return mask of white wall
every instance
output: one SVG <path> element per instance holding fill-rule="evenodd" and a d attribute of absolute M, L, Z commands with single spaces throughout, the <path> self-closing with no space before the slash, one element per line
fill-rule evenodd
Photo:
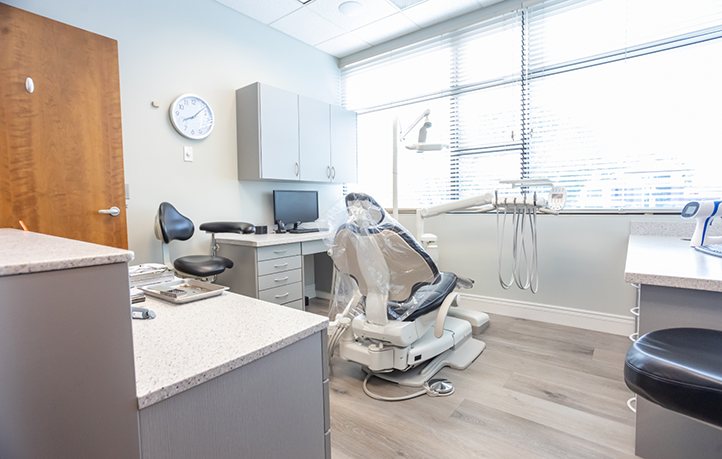
<path fill-rule="evenodd" d="M 623 281 L 630 221 L 682 221 L 679 216 L 619 215 L 538 215 L 539 288 L 537 295 L 528 290 L 521 290 L 515 286 L 506 291 L 501 287 L 498 278 L 496 214 L 447 214 L 425 220 L 425 231 L 437 235 L 439 239 L 440 269 L 475 279 L 475 286 L 469 293 L 508 300 L 519 301 L 626 316 L 630 316 L 629 309 L 636 305 L 635 289 Z M 400 215 L 400 223 L 416 235 L 414 215 Z M 508 282 L 508 264 L 505 276 Z M 509 259 L 507 250 L 505 260 Z"/>
<path fill-rule="evenodd" d="M 248 221 L 255 224 L 272 224 L 272 189 L 318 189 L 321 212 L 340 197 L 340 185 L 302 184 L 290 182 L 241 182 L 237 181 L 235 89 L 257 81 L 338 105 L 339 74 L 335 58 L 211 0 L 2 0 L 10 5 L 117 40 L 119 54 L 125 176 L 131 187 L 128 214 L 129 248 L 136 253 L 135 262 L 161 261 L 160 243 L 153 237 L 153 221 L 158 205 L 163 201 L 170 202 L 197 224 L 214 220 Z M 168 105 L 182 93 L 195 93 L 206 99 L 214 110 L 216 125 L 212 134 L 202 141 L 185 140 L 175 132 L 169 121 Z M 191 241 L 171 243 L 171 256 L 207 253 L 210 238 L 197 231 Z M 184 144 L 194 147 L 195 162 L 187 163 L 181 158 Z M 160 108 L 150 107 L 153 100 L 160 101 Z"/>

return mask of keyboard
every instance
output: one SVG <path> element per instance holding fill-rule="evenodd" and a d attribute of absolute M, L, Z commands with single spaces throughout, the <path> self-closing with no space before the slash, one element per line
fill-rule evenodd
<path fill-rule="evenodd" d="M 711 245 L 699 247 L 693 247 L 697 250 L 703 253 L 719 257 L 722 257 L 722 244 L 714 244 L 716 245 Z"/>
<path fill-rule="evenodd" d="M 300 228 L 296 229 L 290 229 L 286 231 L 289 233 L 297 234 L 308 233 L 319 232 L 319 228 Z"/>

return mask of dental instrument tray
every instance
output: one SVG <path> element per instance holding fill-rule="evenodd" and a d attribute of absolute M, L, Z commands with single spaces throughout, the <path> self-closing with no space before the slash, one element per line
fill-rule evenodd
<path fill-rule="evenodd" d="M 147 294 L 177 304 L 182 304 L 207 298 L 220 295 L 230 288 L 225 286 L 207 283 L 194 279 L 179 279 L 174 281 L 158 284 L 141 287 L 139 288 Z"/>

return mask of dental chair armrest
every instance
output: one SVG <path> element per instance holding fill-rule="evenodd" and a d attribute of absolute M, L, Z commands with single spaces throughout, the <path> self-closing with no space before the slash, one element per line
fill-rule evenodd
<path fill-rule="evenodd" d="M 473 287 L 474 283 L 473 279 L 460 276 L 457 276 L 457 280 L 456 287 L 457 288 L 469 289 Z"/>
<path fill-rule="evenodd" d="M 443 335 L 444 327 L 449 308 L 454 304 L 458 305 L 458 301 L 459 293 L 450 293 L 444 300 L 438 311 L 434 330 L 434 334 L 436 338 L 441 338 Z"/>
<path fill-rule="evenodd" d="M 255 228 L 252 224 L 244 222 L 208 222 L 200 225 L 199 229 L 206 232 L 213 233 L 229 233 L 248 234 L 255 233 Z"/>

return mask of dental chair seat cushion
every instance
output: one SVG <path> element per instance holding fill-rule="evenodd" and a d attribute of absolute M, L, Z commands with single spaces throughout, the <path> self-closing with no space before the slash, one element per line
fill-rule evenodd
<path fill-rule="evenodd" d="M 445 299 L 455 288 L 457 281 L 457 275 L 447 272 L 440 272 L 434 283 L 425 285 L 419 288 L 405 302 L 396 302 L 390 301 L 388 304 L 388 319 L 394 320 L 401 315 L 413 304 L 421 302 L 420 306 L 404 319 L 404 321 L 412 321 L 423 315 L 439 308 Z"/>
<path fill-rule="evenodd" d="M 173 264 L 177 271 L 199 277 L 210 277 L 222 273 L 225 269 L 229 269 L 233 267 L 233 263 L 230 259 L 216 256 L 200 255 L 195 255 L 191 256 L 186 256 L 176 259 Z"/>
<path fill-rule="evenodd" d="M 638 395 L 663 407 L 722 428 L 722 355 L 722 331 L 693 328 L 674 328 L 651 332 L 638 339 L 628 351 L 625 362 L 624 375 L 627 386 Z"/>
<path fill-rule="evenodd" d="M 200 225 L 199 230 L 212 233 L 227 233 L 248 234 L 255 233 L 255 228 L 252 224 L 244 222 L 208 222 Z"/>

